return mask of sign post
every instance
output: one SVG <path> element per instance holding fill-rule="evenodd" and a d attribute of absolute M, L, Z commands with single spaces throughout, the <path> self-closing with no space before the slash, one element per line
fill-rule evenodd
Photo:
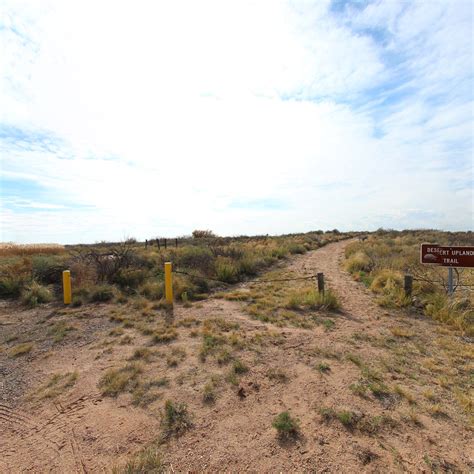
<path fill-rule="evenodd" d="M 454 268 L 450 267 L 448 269 L 448 293 L 450 296 L 452 295 L 454 291 L 453 273 L 453 269 Z"/>
<path fill-rule="evenodd" d="M 454 291 L 453 268 L 474 268 L 474 246 L 442 246 L 434 244 L 421 244 L 421 251 L 420 260 L 422 264 L 434 265 L 448 267 L 448 293 L 451 297 Z"/>

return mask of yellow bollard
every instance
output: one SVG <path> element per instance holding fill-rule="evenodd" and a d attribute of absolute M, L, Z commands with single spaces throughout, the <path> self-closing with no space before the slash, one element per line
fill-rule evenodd
<path fill-rule="evenodd" d="M 70 272 L 69 270 L 65 270 L 64 272 L 63 270 L 63 288 L 64 300 L 64 304 L 71 304 L 72 298 L 71 279 Z"/>
<path fill-rule="evenodd" d="M 168 303 L 172 305 L 173 303 L 173 298 L 172 277 L 172 263 L 167 261 L 164 265 L 165 273 L 165 298 Z"/>

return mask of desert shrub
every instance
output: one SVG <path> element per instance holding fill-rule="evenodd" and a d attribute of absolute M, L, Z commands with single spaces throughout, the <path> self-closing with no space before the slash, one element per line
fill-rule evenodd
<path fill-rule="evenodd" d="M 186 246 L 188 247 L 183 247 L 176 257 L 176 261 L 177 265 L 189 268 L 195 269 L 199 269 L 207 273 L 212 267 L 214 259 L 214 255 L 210 249 L 206 247 L 196 246 Z"/>
<path fill-rule="evenodd" d="M 474 308 L 469 300 L 459 297 L 450 299 L 447 295 L 438 293 L 426 296 L 426 305 L 424 311 L 426 315 L 436 320 L 453 326 L 465 332 L 469 336 L 474 336 Z"/>
<path fill-rule="evenodd" d="M 305 308 L 314 309 L 320 309 L 335 310 L 339 309 L 340 305 L 336 296 L 331 290 L 327 290 L 323 293 L 319 293 L 317 289 L 309 287 L 298 289 L 293 291 L 288 298 L 286 305 L 287 309 L 301 309 Z"/>
<path fill-rule="evenodd" d="M 113 278 L 113 283 L 117 284 L 121 288 L 136 288 L 140 286 L 145 280 L 149 276 L 147 271 L 142 269 L 122 269 L 117 272 Z"/>
<path fill-rule="evenodd" d="M 265 262 L 263 260 L 256 257 L 250 254 L 246 254 L 239 262 L 239 274 L 253 276 L 257 275 L 259 269 L 265 266 Z"/>
<path fill-rule="evenodd" d="M 62 280 L 62 273 L 65 268 L 63 260 L 56 256 L 51 255 L 47 256 L 34 256 L 32 259 L 32 276 L 37 281 L 44 284 L 60 284 Z"/>
<path fill-rule="evenodd" d="M 174 435 L 178 436 L 191 427 L 192 425 L 191 419 L 187 407 L 186 403 L 175 403 L 168 399 L 165 403 L 164 411 L 162 419 L 163 436 L 166 438 Z"/>
<path fill-rule="evenodd" d="M 51 291 L 47 288 L 34 281 L 26 287 L 22 292 L 21 297 L 22 302 L 26 305 L 30 307 L 34 307 L 42 303 L 46 303 L 52 301 L 53 297 Z"/>
<path fill-rule="evenodd" d="M 284 411 L 275 417 L 271 425 L 277 430 L 279 437 L 284 438 L 288 438 L 297 436 L 299 431 L 299 420 L 292 417 L 288 411 Z"/>
<path fill-rule="evenodd" d="M 369 272 L 372 267 L 370 258 L 363 252 L 359 251 L 352 255 L 347 259 L 345 267 L 348 272 L 353 273 L 361 271 Z"/>
<path fill-rule="evenodd" d="M 398 287 L 402 287 L 403 281 L 402 275 L 398 272 L 388 269 L 383 269 L 375 274 L 372 282 L 370 288 L 373 291 L 377 293 L 382 293 L 391 292 L 394 288 Z"/>
<path fill-rule="evenodd" d="M 243 374 L 249 371 L 249 368 L 241 361 L 237 359 L 238 360 L 235 360 L 233 364 L 232 369 L 235 374 Z"/>
<path fill-rule="evenodd" d="M 228 283 L 235 283 L 238 279 L 238 270 L 235 264 L 227 260 L 222 259 L 221 260 L 219 256 L 215 264 L 215 268 L 216 278 L 221 281 Z"/>
<path fill-rule="evenodd" d="M 194 295 L 198 293 L 197 289 L 194 283 L 189 279 L 180 275 L 173 275 L 173 290 L 174 298 L 183 300 L 183 294 L 187 294 L 185 298 L 192 299 L 194 298 Z"/>
<path fill-rule="evenodd" d="M 101 390 L 102 395 L 116 397 L 118 394 L 127 390 L 131 390 L 138 385 L 138 377 L 142 370 L 141 366 L 137 364 L 128 364 L 124 367 L 119 369 L 108 369 L 100 380 L 98 385 Z"/>
<path fill-rule="evenodd" d="M 277 259 L 281 259 L 285 258 L 288 254 L 288 248 L 285 246 L 280 246 L 273 248 L 271 251 L 271 256 L 277 258 Z"/>
<path fill-rule="evenodd" d="M 290 254 L 302 254 L 306 253 L 307 250 L 304 245 L 295 243 L 292 243 L 288 245 L 288 250 Z"/>
<path fill-rule="evenodd" d="M 69 267 L 73 284 L 73 288 L 89 287 L 93 285 L 97 282 L 97 274 L 94 266 L 88 264 L 84 262 L 70 262 Z"/>
<path fill-rule="evenodd" d="M 92 289 L 90 296 L 90 300 L 93 302 L 107 302 L 112 300 L 115 296 L 116 291 L 114 287 L 110 285 L 104 285 L 98 285 Z"/>
<path fill-rule="evenodd" d="M 192 233 L 193 238 L 197 239 L 204 238 L 216 238 L 217 236 L 210 230 L 194 230 Z"/>
<path fill-rule="evenodd" d="M 215 386 L 213 382 L 211 381 L 204 386 L 203 391 L 203 399 L 204 403 L 211 404 L 215 402 L 216 398 Z"/>
<path fill-rule="evenodd" d="M 20 277 L 16 277 L 12 275 L 5 276 L 0 276 L 0 298 L 4 299 L 13 298 L 18 298 L 21 294 L 24 283 L 24 280 Z"/>
<path fill-rule="evenodd" d="M 157 448 L 153 446 L 151 446 L 134 455 L 132 459 L 128 461 L 124 467 L 120 468 L 114 468 L 112 471 L 113 474 L 160 474 L 166 471 L 163 464 L 161 455 Z"/>
<path fill-rule="evenodd" d="M 148 299 L 151 300 L 160 300 L 164 295 L 164 282 L 148 281 L 142 285 L 140 289 L 140 293 Z"/>

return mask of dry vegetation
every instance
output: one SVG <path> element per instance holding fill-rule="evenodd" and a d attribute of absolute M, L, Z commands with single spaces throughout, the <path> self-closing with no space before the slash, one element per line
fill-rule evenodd
<path fill-rule="evenodd" d="M 474 237 L 471 232 L 450 233 L 435 231 L 379 231 L 368 236 L 366 240 L 353 243 L 346 248 L 346 269 L 353 274 L 356 279 L 361 282 L 377 295 L 380 306 L 391 308 L 414 307 L 421 309 L 425 315 L 453 326 L 470 336 L 474 336 L 474 269 L 459 269 L 459 285 L 453 298 L 447 298 L 447 269 L 420 264 L 420 244 L 427 242 L 437 243 L 441 245 L 472 245 Z M 403 288 L 403 279 L 405 274 L 410 274 L 415 277 L 412 298 L 406 297 Z"/>
<path fill-rule="evenodd" d="M 169 240 L 168 249 L 152 240 L 148 246 L 133 239 L 116 244 L 79 245 L 65 247 L 53 244 L 43 245 L 25 245 L 3 244 L 0 248 L 0 299 L 20 299 L 26 305 L 32 307 L 61 297 L 62 270 L 70 269 L 73 283 L 73 305 L 78 306 L 87 302 L 107 302 L 113 300 L 124 303 L 128 298 L 140 295 L 151 301 L 160 301 L 163 297 L 163 264 L 167 261 L 173 262 L 174 269 L 191 273 L 192 277 L 174 274 L 174 292 L 177 299 L 184 302 L 205 299 L 211 291 L 224 285 L 236 283 L 253 277 L 291 255 L 302 254 L 338 240 L 349 237 L 353 234 L 341 234 L 336 230 L 331 232 L 316 232 L 278 237 L 258 237 L 218 238 L 209 231 L 195 231 L 192 238 L 179 239 L 177 248 L 173 247 L 175 240 Z"/>
<path fill-rule="evenodd" d="M 45 257 L 55 263 L 76 265 L 76 305 L 64 308 L 53 283 L 34 281 L 54 295 L 48 304 L 26 302 L 25 293 L 32 290 L 31 274 L 20 291 L 23 299 L 1 307 L 0 361 L 7 375 L 1 390 L 5 453 L 12 453 L 0 461 L 0 470 L 40 472 L 46 468 L 63 472 L 79 470 L 125 473 L 201 471 L 273 471 L 384 472 L 389 471 L 462 472 L 474 468 L 468 447 L 474 425 L 472 374 L 474 355 L 467 325 L 444 325 L 420 315 L 412 304 L 371 305 L 372 298 L 397 295 L 386 289 L 369 294 L 340 267 L 353 258 L 379 258 L 367 249 L 384 245 L 388 235 L 371 235 L 365 242 L 341 242 L 327 247 L 323 241 L 340 240 L 345 235 L 315 233 L 277 238 L 223 239 L 219 245 L 208 233 L 168 250 L 129 243 L 130 265 L 99 281 L 99 272 L 90 259 L 75 259 L 92 248 L 68 248 L 65 253 Z M 180 269 L 211 278 L 228 274 L 239 283 L 229 286 L 200 279 L 175 278 L 176 301 L 173 312 L 162 303 L 162 281 L 158 272 L 168 258 Z M 391 254 L 377 267 L 353 270 L 353 274 L 373 283 L 384 270 L 404 272 L 405 251 L 396 253 L 401 258 L 399 270 L 391 266 Z M 275 280 L 312 275 L 317 271 L 325 271 L 327 290 L 323 296 L 316 291 L 314 280 L 274 281 L 259 284 L 248 279 Z M 152 278 L 137 279 L 137 271 Z M 345 250 L 349 258 L 338 263 Z M 93 248 L 103 253 L 108 246 Z M 53 448 L 63 446 L 60 456 Z"/>

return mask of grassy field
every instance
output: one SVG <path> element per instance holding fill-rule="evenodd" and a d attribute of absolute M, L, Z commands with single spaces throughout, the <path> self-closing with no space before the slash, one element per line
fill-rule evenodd
<path fill-rule="evenodd" d="M 71 269 L 73 292 L 73 305 L 77 306 L 89 302 L 117 301 L 124 304 L 129 298 L 142 297 L 155 302 L 162 300 L 164 291 L 163 278 L 163 262 L 172 261 L 175 270 L 191 273 L 193 277 L 175 274 L 173 283 L 175 299 L 182 302 L 205 299 L 212 289 L 250 279 L 292 255 L 305 253 L 333 242 L 353 236 L 335 231 L 325 233 L 321 231 L 275 237 L 253 237 L 219 238 L 206 231 L 194 231 L 195 237 L 178 239 L 176 248 L 174 239 L 169 239 L 167 248 L 152 241 L 147 246 L 132 239 L 116 244 L 106 244 L 68 246 L 52 245 L 25 245 L 3 244 L 0 248 L 0 299 L 20 299 L 25 305 L 33 307 L 39 304 L 61 299 L 62 270 Z"/>
<path fill-rule="evenodd" d="M 380 231 L 369 235 L 365 240 L 350 244 L 346 249 L 346 269 L 378 296 L 377 300 L 381 306 L 390 308 L 415 307 L 422 309 L 425 314 L 439 321 L 452 325 L 469 336 L 474 336 L 474 269 L 460 269 L 457 275 L 458 286 L 452 299 L 447 297 L 447 268 L 423 265 L 420 262 L 420 243 L 436 243 L 440 245 L 472 245 L 474 237 L 473 232 L 405 231 L 401 232 L 389 231 Z M 403 288 L 403 280 L 405 273 L 414 276 L 413 297 L 406 297 Z"/>

